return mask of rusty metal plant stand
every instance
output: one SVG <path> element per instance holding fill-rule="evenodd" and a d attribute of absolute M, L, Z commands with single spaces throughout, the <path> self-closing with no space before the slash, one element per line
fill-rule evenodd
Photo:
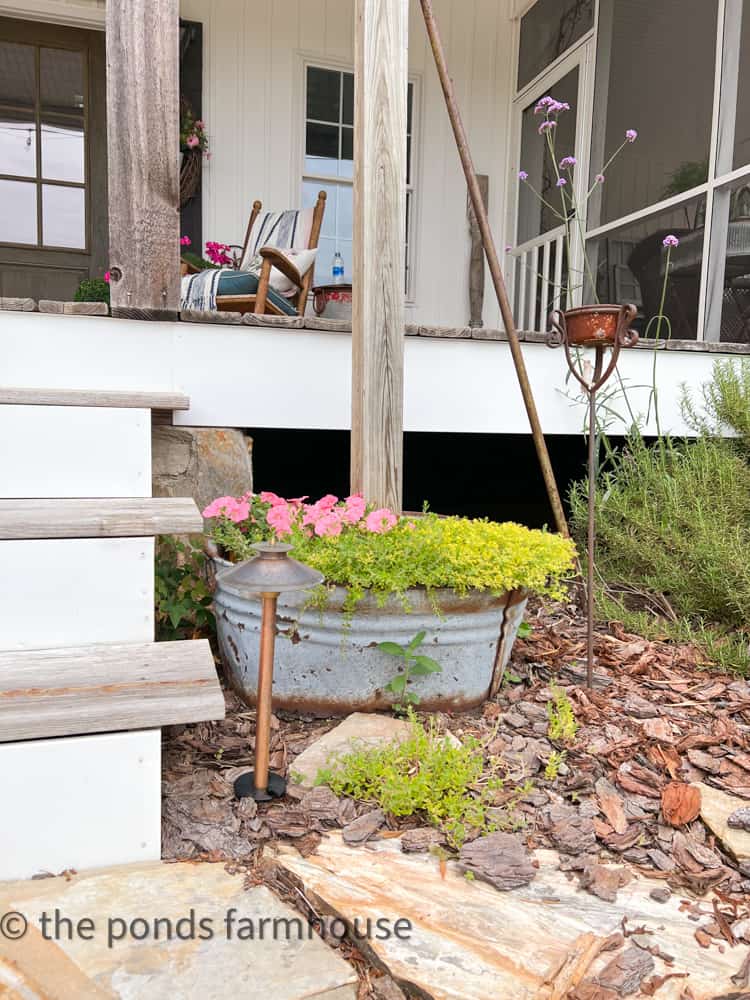
<path fill-rule="evenodd" d="M 588 399 L 588 502 L 586 599 L 587 603 L 587 688 L 593 688 L 594 647 L 593 639 L 594 623 L 594 575 L 595 529 L 596 461 L 596 393 L 607 381 L 616 369 L 621 348 L 633 346 L 638 341 L 638 334 L 629 328 L 638 313 L 634 305 L 622 305 L 618 316 L 616 331 L 612 341 L 594 340 L 587 344 L 575 344 L 576 348 L 584 346 L 593 348 L 595 353 L 593 369 L 589 378 L 585 369 L 581 371 L 580 358 L 572 354 L 568 336 L 565 313 L 557 309 L 549 316 L 550 330 L 547 336 L 547 344 L 551 347 L 563 346 L 568 367 L 573 376 L 581 386 Z M 605 368 L 605 352 L 611 348 L 611 356 Z"/>

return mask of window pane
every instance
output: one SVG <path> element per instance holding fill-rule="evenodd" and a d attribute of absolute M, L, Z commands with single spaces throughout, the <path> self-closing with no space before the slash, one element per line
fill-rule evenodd
<path fill-rule="evenodd" d="M 709 274 L 709 302 L 707 306 L 708 322 L 705 334 L 707 340 L 750 343 L 750 178 L 746 177 L 717 191 L 715 195 L 713 221 L 714 236 L 711 250 Z M 715 329 L 719 314 L 711 300 L 714 287 L 716 298 L 721 297 L 720 328 Z M 722 269 L 720 277 L 714 274 L 714 267 Z"/>
<path fill-rule="evenodd" d="M 727 8 L 725 34 L 726 56 L 722 85 L 721 118 L 728 114 L 732 115 L 736 106 L 736 117 L 734 123 L 734 138 L 731 164 L 719 162 L 716 173 L 722 174 L 739 167 L 750 164 L 750 64 L 750 3 L 745 3 L 741 18 L 740 30 L 738 33 L 736 21 L 739 15 L 734 6 Z M 720 162 L 722 157 L 720 150 Z"/>
<path fill-rule="evenodd" d="M 340 104 L 341 72 L 309 67 L 307 74 L 307 118 L 327 122 L 338 123 L 340 119 Z"/>
<path fill-rule="evenodd" d="M 561 220 L 554 212 L 562 210 L 561 198 L 556 186 L 557 176 L 545 137 L 538 134 L 540 117 L 534 115 L 535 101 L 523 111 L 520 168 L 528 173 L 528 184 L 519 184 L 518 240 L 519 244 L 561 225 Z M 578 92 L 578 68 L 570 72 L 550 89 L 558 101 L 569 103 L 573 111 L 559 114 L 555 138 L 558 159 L 575 153 L 576 125 L 575 111 Z M 544 205 L 534 194 L 529 185 L 548 203 Z"/>
<path fill-rule="evenodd" d="M 412 132 L 413 114 L 413 108 L 414 86 L 410 82 L 407 89 L 407 132 L 410 136 Z"/>
<path fill-rule="evenodd" d="M 36 177 L 36 126 L 31 114 L 4 112 L 0 114 L 0 174 L 10 174 L 28 177 Z"/>
<path fill-rule="evenodd" d="M 353 128 L 344 127 L 342 130 L 342 161 L 339 172 L 339 176 L 353 177 Z"/>
<path fill-rule="evenodd" d="M 84 249 L 86 245 L 85 232 L 85 189 L 46 185 L 42 186 L 43 223 L 43 243 L 48 246 L 54 246 Z"/>
<path fill-rule="evenodd" d="M 594 5 L 593 0 L 537 0 L 536 4 L 521 19 L 518 83 L 520 90 L 589 30 L 593 27 Z"/>
<path fill-rule="evenodd" d="M 306 172 L 334 175 L 338 174 L 339 134 L 339 128 L 335 126 L 308 123 L 306 129 L 306 159 L 305 168 Z"/>
<path fill-rule="evenodd" d="M 37 241 L 37 221 L 36 184 L 27 182 L 0 180 L 0 242 L 27 244 L 35 245 Z"/>
<path fill-rule="evenodd" d="M 690 5 L 690 13 L 687 17 L 683 0 L 666 0 L 645 4 L 640 0 L 601 0 L 597 55 L 597 72 L 591 158 L 592 180 L 624 140 L 626 129 L 636 129 L 638 141 L 626 147 L 607 172 L 607 179 L 590 208 L 589 227 L 604 224 L 686 190 L 706 180 L 711 128 L 718 0 L 706 0 Z"/>
<path fill-rule="evenodd" d="M 36 102 L 35 50 L 33 46 L 6 42 L 0 42 L 0 103 L 9 104 L 25 107 L 33 107 Z"/>
<path fill-rule="evenodd" d="M 84 106 L 84 85 L 83 52 L 42 48 L 40 52 L 40 68 L 41 78 L 40 83 L 41 105 L 44 110 L 65 112 L 73 109 L 82 110 Z"/>
<path fill-rule="evenodd" d="M 350 73 L 343 73 L 343 105 L 342 120 L 344 124 L 353 125 L 354 121 L 354 76 Z"/>
<path fill-rule="evenodd" d="M 671 266 L 663 314 L 671 321 L 671 339 L 696 339 L 699 289 L 704 245 L 705 198 L 695 198 L 679 207 L 649 217 L 631 225 L 611 232 L 586 244 L 590 269 L 596 276 L 599 302 L 618 303 L 632 301 L 638 308 L 638 317 L 634 325 L 643 336 L 650 319 L 658 314 L 664 279 L 666 252 L 662 243 L 665 236 L 672 234 L 679 238 L 681 244 L 671 252 Z M 663 325 L 660 337 L 665 340 L 668 335 L 668 328 Z M 655 336 L 655 323 L 651 323 L 648 335 Z"/>
<path fill-rule="evenodd" d="M 42 123 L 42 176 L 46 179 L 60 180 L 83 183 L 85 178 L 84 157 L 84 141 L 83 120 L 78 124 L 63 125 L 52 123 Z"/>

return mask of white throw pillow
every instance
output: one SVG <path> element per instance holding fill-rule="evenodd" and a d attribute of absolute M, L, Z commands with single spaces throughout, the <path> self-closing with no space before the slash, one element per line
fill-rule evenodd
<path fill-rule="evenodd" d="M 302 278 L 314 264 L 317 253 L 317 248 L 301 250 L 272 248 L 291 262 L 299 272 Z M 292 296 L 299 291 L 299 287 L 277 268 L 272 266 L 269 281 L 271 287 L 286 298 Z M 252 273 L 260 277 L 263 259 L 259 253 L 252 260 L 248 269 Z"/>

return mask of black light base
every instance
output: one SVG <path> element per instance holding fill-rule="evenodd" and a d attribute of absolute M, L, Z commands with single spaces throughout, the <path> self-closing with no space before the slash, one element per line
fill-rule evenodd
<path fill-rule="evenodd" d="M 234 784 L 234 791 L 237 799 L 250 797 L 260 802 L 269 801 L 282 797 L 286 794 L 287 782 L 279 775 L 269 771 L 267 789 L 256 789 L 254 772 L 249 772 L 237 778 Z"/>

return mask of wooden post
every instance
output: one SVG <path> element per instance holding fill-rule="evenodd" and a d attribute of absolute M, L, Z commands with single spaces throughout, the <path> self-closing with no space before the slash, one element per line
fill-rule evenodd
<path fill-rule="evenodd" d="M 124 317 L 156 319 L 176 319 L 179 306 L 179 0 L 121 0 L 107 4 L 106 17 L 109 219 L 109 251 L 112 315 Z"/>
<path fill-rule="evenodd" d="M 353 492 L 361 492 L 369 500 L 400 512 L 402 504 L 403 460 L 403 399 L 405 219 L 408 0 L 355 0 L 355 83 L 353 296 L 351 485 Z"/>

